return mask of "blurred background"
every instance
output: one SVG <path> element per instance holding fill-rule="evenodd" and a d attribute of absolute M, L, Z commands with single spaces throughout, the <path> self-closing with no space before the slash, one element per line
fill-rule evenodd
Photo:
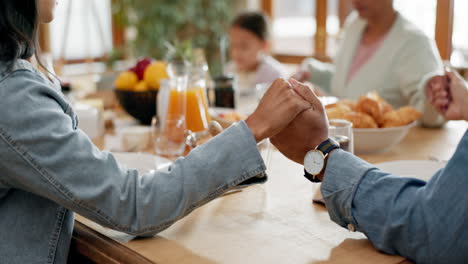
<path fill-rule="evenodd" d="M 39 40 L 42 52 L 41 61 L 57 74 L 65 85 L 64 91 L 76 100 L 98 99 L 90 103 L 103 110 L 122 109 L 144 124 L 149 124 L 155 113 L 155 99 L 160 87 L 168 77 L 165 67 L 170 59 L 170 45 L 181 48 L 188 42 L 198 64 L 199 74 L 195 77 L 203 79 L 204 98 L 208 98 L 207 106 L 221 106 L 212 103 L 218 101 L 216 93 L 217 85 L 223 86 L 223 82 L 216 84 L 216 80 L 226 72 L 224 67 L 231 58 L 223 58 L 222 53 L 229 57 L 228 33 L 233 17 L 246 10 L 261 11 L 269 17 L 270 26 L 269 53 L 284 66 L 285 76 L 290 76 L 297 71 L 305 58 L 312 57 L 325 62 L 331 62 L 337 52 L 346 18 L 352 11 L 352 0 L 193 0 L 189 1 L 173 0 L 69 0 L 59 2 L 53 23 L 40 26 Z M 394 0 L 395 8 L 416 25 L 430 38 L 434 39 L 442 59 L 461 72 L 463 76 L 468 77 L 468 34 L 463 25 L 463 15 L 468 9 L 468 0 Z M 244 116 L 252 112 L 263 90 L 257 88 L 258 95 L 250 99 L 237 100 L 236 108 L 246 109 Z M 148 62 L 162 62 L 155 65 L 143 79 Z M 131 76 L 132 71 L 138 74 L 138 80 Z M 191 80 L 192 85 L 199 86 L 196 80 Z M 226 106 L 235 106 L 233 102 Z M 234 121 L 241 117 L 234 116 Z M 224 44 L 224 52 L 220 51 Z"/>
<path fill-rule="evenodd" d="M 50 25 L 42 27 L 41 42 L 43 51 L 50 54 L 55 64 L 57 72 L 62 75 L 77 75 L 119 70 L 118 62 L 142 56 L 149 56 L 162 60 L 166 51 L 163 42 L 177 39 L 191 39 L 194 46 L 204 48 L 212 71 L 220 71 L 217 63 L 219 37 L 226 33 L 231 19 L 237 13 L 245 9 L 262 10 L 270 16 L 272 24 L 272 34 L 271 51 L 275 57 L 284 63 L 295 64 L 310 56 L 326 61 L 331 60 L 336 52 L 342 26 L 351 9 L 350 0 L 204 0 L 182 1 L 147 0 L 71 0 L 61 2 L 58 7 L 56 20 Z M 435 39 L 442 58 L 458 68 L 468 68 L 468 35 L 463 25 L 463 13 L 468 10 L 468 2 L 464 0 L 395 0 L 395 8 L 417 25 L 430 37 Z"/>

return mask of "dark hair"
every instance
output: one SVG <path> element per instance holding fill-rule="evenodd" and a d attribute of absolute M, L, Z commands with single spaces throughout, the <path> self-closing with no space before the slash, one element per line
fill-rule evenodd
<path fill-rule="evenodd" d="M 26 59 L 31 57 L 36 54 L 37 56 L 37 48 L 38 14 L 38 8 L 36 0 L 2 0 L 0 8 L 0 61 L 4 61 L 11 66 L 17 59 Z"/>
<path fill-rule="evenodd" d="M 257 36 L 260 39 L 264 41 L 268 39 L 269 35 L 269 26 L 268 19 L 266 15 L 260 12 L 245 12 L 238 15 L 233 21 L 232 26 L 235 26 L 241 28 L 250 32 Z"/>

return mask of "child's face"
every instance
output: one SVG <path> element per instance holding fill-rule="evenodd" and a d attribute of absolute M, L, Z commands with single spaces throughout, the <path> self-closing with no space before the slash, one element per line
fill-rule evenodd
<path fill-rule="evenodd" d="M 235 62 L 237 69 L 241 71 L 249 71 L 254 70 L 257 65 L 258 60 L 258 56 L 260 52 L 266 50 L 267 43 L 259 38 L 251 32 L 243 29 L 239 27 L 232 26 L 229 33 L 230 37 L 230 55 L 231 59 Z"/>

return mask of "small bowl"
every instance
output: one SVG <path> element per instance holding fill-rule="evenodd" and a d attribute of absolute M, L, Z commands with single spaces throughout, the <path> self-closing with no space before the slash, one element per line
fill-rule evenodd
<path fill-rule="evenodd" d="M 405 126 L 386 128 L 353 128 L 354 140 L 354 146 L 356 154 L 367 154 L 383 152 L 387 151 L 402 141 L 408 133 L 410 128 L 416 125 L 417 121 Z"/>
<path fill-rule="evenodd" d="M 149 125 L 151 124 L 152 117 L 157 114 L 156 106 L 157 108 L 156 100 L 158 91 L 144 91 L 140 92 L 132 91 L 128 91 L 115 89 L 115 93 L 118 100 L 123 109 L 129 114 L 133 117 L 140 121 L 142 124 Z"/>

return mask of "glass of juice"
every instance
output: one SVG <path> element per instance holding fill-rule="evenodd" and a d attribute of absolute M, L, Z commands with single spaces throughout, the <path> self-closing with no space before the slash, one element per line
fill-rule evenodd
<path fill-rule="evenodd" d="M 159 92 L 157 102 L 158 111 L 158 116 L 152 119 L 152 132 L 154 148 L 156 154 L 170 158 L 176 158 L 183 155 L 186 145 L 185 132 L 187 128 L 186 124 L 187 92 L 190 65 L 185 60 L 173 60 L 168 65 L 168 73 L 171 78 L 169 81 L 163 82 Z"/>

